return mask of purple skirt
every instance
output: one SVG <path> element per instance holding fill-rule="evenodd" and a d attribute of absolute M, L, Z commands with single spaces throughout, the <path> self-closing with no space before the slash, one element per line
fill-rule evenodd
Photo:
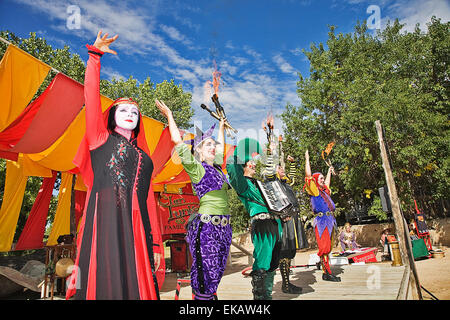
<path fill-rule="evenodd" d="M 225 225 L 221 224 L 215 225 L 210 221 L 205 223 L 200 220 L 201 214 L 198 214 L 191 223 L 187 232 L 186 239 L 189 245 L 189 249 L 192 257 L 191 275 L 191 286 L 196 299 L 201 299 L 206 300 L 213 299 L 221 279 L 225 270 L 227 260 L 232 238 L 232 229 L 229 223 Z M 211 217 L 220 217 L 221 221 L 224 217 L 229 220 L 230 215 L 211 215 Z"/>

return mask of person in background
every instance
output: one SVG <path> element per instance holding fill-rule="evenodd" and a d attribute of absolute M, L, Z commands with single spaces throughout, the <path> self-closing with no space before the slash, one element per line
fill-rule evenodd
<path fill-rule="evenodd" d="M 294 285 L 290 281 L 290 270 L 291 262 L 294 258 L 298 249 L 302 249 L 308 247 L 308 244 L 305 231 L 302 223 L 298 216 L 299 210 L 298 200 L 292 187 L 296 171 L 294 159 L 292 156 L 288 155 L 287 159 L 290 163 L 288 175 L 286 173 L 284 167 L 280 164 L 274 166 L 274 157 L 277 156 L 273 154 L 277 149 L 272 145 L 268 151 L 265 175 L 265 179 L 270 181 L 271 180 L 278 179 L 285 190 L 287 195 L 293 206 L 294 213 L 292 217 L 281 221 L 283 229 L 282 236 L 282 245 L 280 255 L 280 261 L 279 268 L 282 278 L 282 289 L 283 293 L 294 294 L 299 294 L 302 292 L 302 288 Z"/>
<path fill-rule="evenodd" d="M 356 237 L 355 233 L 351 230 L 351 224 L 347 222 L 346 224 L 345 222 L 344 228 L 340 234 L 339 239 L 342 250 L 343 251 L 352 250 L 356 250 L 362 247 L 356 242 Z"/>

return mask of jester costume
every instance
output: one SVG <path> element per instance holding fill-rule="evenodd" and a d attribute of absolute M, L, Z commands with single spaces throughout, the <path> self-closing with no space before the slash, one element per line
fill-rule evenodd
<path fill-rule="evenodd" d="M 192 258 L 192 264 L 190 274 L 194 300 L 211 300 L 217 298 L 216 291 L 225 270 L 227 260 L 232 238 L 232 229 L 230 223 L 230 216 L 227 191 L 229 187 L 228 180 L 217 163 L 223 163 L 223 154 L 217 153 L 215 159 L 215 164 L 211 166 L 205 162 L 200 162 L 194 157 L 186 143 L 177 144 L 175 148 L 180 157 L 184 168 L 191 180 L 195 191 L 200 200 L 199 211 L 188 224 L 186 238 Z M 203 141 L 211 137 L 214 126 L 204 133 L 197 129 L 197 134 L 193 142 L 193 150 Z"/>
<path fill-rule="evenodd" d="M 119 300 L 130 299 L 136 300 L 159 299 L 159 289 L 164 277 L 164 259 L 162 255 L 160 268 L 156 272 L 154 262 L 154 252 L 163 254 L 161 236 L 154 197 L 150 182 L 153 170 L 153 165 L 145 138 L 142 115 L 138 124 L 140 131 L 136 138 L 132 135 L 130 141 L 120 134 L 107 130 L 107 121 L 110 107 L 122 103 L 136 103 L 130 99 L 123 98 L 117 100 L 102 114 L 99 89 L 100 73 L 100 59 L 103 52 L 88 44 L 89 56 L 85 77 L 86 133 L 80 145 L 74 161 L 88 189 L 85 211 L 81 221 L 77 238 L 77 255 L 74 269 L 70 278 L 66 298 Z"/>
<path fill-rule="evenodd" d="M 296 286 L 290 283 L 290 273 L 291 261 L 295 256 L 298 249 L 308 248 L 308 244 L 305 231 L 302 222 L 299 218 L 299 206 L 297 198 L 294 191 L 291 186 L 293 183 L 296 171 L 295 163 L 291 162 L 290 165 L 289 172 L 285 177 L 280 177 L 276 172 L 276 167 L 274 164 L 273 156 L 269 153 L 267 158 L 265 174 L 267 180 L 277 179 L 281 182 L 290 201 L 293 205 L 292 209 L 294 212 L 293 216 L 288 221 L 281 221 L 283 230 L 282 233 L 279 269 L 282 277 L 282 289 L 283 293 L 298 294 L 302 292 L 302 288 Z"/>
<path fill-rule="evenodd" d="M 233 154 L 227 161 L 227 170 L 231 184 L 239 197 L 250 216 L 251 220 L 251 237 L 254 248 L 253 256 L 254 262 L 251 271 L 254 300 L 268 300 L 272 299 L 272 292 L 275 273 L 279 263 L 279 259 L 281 244 L 282 229 L 280 219 L 271 214 L 266 206 L 261 194 L 256 184 L 256 179 L 244 176 L 244 166 L 246 162 L 252 159 L 252 152 L 261 153 L 261 148 L 258 142 L 252 139 L 247 138 L 240 141 Z"/>
<path fill-rule="evenodd" d="M 332 191 L 325 185 L 322 187 L 319 185 L 318 180 L 320 173 L 315 173 L 310 177 L 306 177 L 304 187 L 310 198 L 313 211 L 317 216 L 314 218 L 313 225 L 315 231 L 315 235 L 319 251 L 318 252 L 318 256 L 320 257 L 323 274 L 322 278 L 325 280 L 338 282 L 341 278 L 332 275 L 329 262 L 329 253 L 331 252 L 333 240 L 333 236 L 336 226 L 336 221 L 333 212 L 335 209 L 335 205 L 330 196 Z"/>

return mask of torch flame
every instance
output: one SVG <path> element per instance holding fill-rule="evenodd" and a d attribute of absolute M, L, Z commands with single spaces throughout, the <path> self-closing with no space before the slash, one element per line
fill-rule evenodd
<path fill-rule="evenodd" d="M 329 143 L 324 151 L 322 151 L 322 157 L 325 161 L 325 157 L 324 154 L 325 152 L 327 156 L 328 156 L 332 149 L 335 144 L 334 140 L 333 142 L 331 142 Z"/>

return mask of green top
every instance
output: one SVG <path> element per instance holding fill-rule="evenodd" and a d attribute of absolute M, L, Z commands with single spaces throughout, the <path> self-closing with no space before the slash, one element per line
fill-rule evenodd
<path fill-rule="evenodd" d="M 260 192 L 258 188 L 252 180 L 255 180 L 244 176 L 244 172 L 242 163 L 236 155 L 233 155 L 227 165 L 227 170 L 229 177 L 230 183 L 235 190 L 245 207 L 251 218 L 252 217 L 257 214 L 262 213 L 267 213 L 269 212 L 266 206 L 258 204 L 259 203 L 264 205 L 264 201 Z M 250 201 L 248 199 L 254 200 Z"/>
<path fill-rule="evenodd" d="M 214 190 L 206 193 L 200 200 L 199 214 L 219 215 L 228 215 L 230 214 L 228 202 L 227 183 L 223 183 L 221 190 Z M 182 143 L 175 146 L 175 148 L 181 160 L 183 167 L 189 176 L 192 183 L 196 184 L 199 183 L 205 174 L 205 170 L 203 166 L 192 154 L 186 143 Z M 219 164 L 223 162 L 223 153 L 218 153 L 215 157 L 215 163 Z"/>

